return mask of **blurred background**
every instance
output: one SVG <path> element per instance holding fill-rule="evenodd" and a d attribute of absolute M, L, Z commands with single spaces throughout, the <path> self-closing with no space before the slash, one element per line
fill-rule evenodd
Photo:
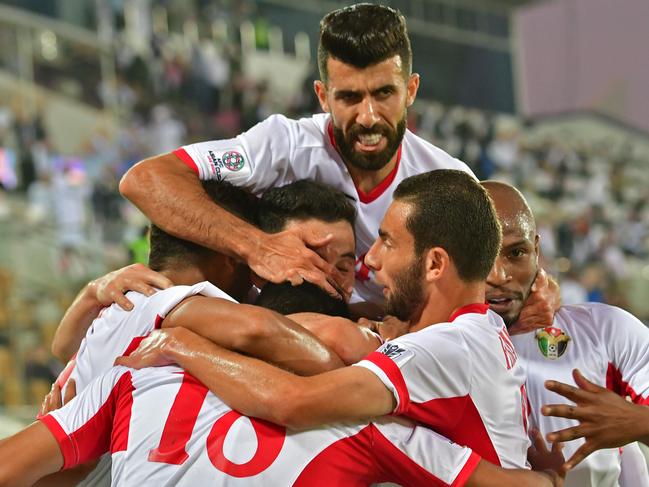
<path fill-rule="evenodd" d="M 0 0 L 0 438 L 31 419 L 62 366 L 48 353 L 51 339 L 62 313 L 85 282 L 119 266 L 146 259 L 145 217 L 120 197 L 117 187 L 121 175 L 137 161 L 193 141 L 231 137 L 277 111 L 294 118 L 320 111 L 312 89 L 319 20 L 326 12 L 352 2 L 303 0 Z M 537 215 L 545 268 L 560 280 L 564 302 L 599 301 L 619 305 L 649 323 L 648 199 L 649 195 L 649 65 L 645 56 L 649 39 L 649 3 L 642 0 L 545 0 L 384 0 L 407 17 L 414 53 L 414 70 L 421 74 L 421 90 L 409 117 L 409 128 L 469 164 L 481 179 L 496 178 L 513 183 L 525 193 Z"/>

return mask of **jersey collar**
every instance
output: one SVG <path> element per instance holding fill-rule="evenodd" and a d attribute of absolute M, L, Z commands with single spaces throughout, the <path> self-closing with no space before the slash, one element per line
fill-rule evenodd
<path fill-rule="evenodd" d="M 383 194 L 387 188 L 391 185 L 395 178 L 399 167 L 402 151 L 403 142 L 399 147 L 397 151 L 396 164 L 390 173 L 375 187 L 367 193 L 363 191 L 354 183 L 360 201 L 365 204 L 371 203 Z M 327 131 L 330 142 L 334 148 L 339 153 L 335 140 L 333 132 L 333 125 L 330 120 L 327 125 Z"/>
<path fill-rule="evenodd" d="M 486 303 L 473 303 L 464 306 L 458 309 L 449 317 L 448 322 L 453 322 L 457 318 L 462 315 L 472 313 L 482 314 L 486 314 L 490 306 Z"/>

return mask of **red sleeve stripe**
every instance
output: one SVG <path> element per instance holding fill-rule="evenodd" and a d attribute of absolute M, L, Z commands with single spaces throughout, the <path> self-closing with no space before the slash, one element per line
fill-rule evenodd
<path fill-rule="evenodd" d="M 364 359 L 373 363 L 383 371 L 396 389 L 399 401 L 399 404 L 393 414 L 403 414 L 408 410 L 410 403 L 410 396 L 405 381 L 397 364 L 387 356 L 379 352 L 373 352 Z"/>
<path fill-rule="evenodd" d="M 634 403 L 644 405 L 649 405 L 649 396 L 643 397 L 632 388 L 629 383 L 623 380 L 622 373 L 614 364 L 610 363 L 608 365 L 606 380 L 606 388 L 622 396 L 629 396 Z"/>
<path fill-rule="evenodd" d="M 479 455 L 474 452 L 472 452 L 467 462 L 462 469 L 458 475 L 455 480 L 451 485 L 451 487 L 461 487 L 465 485 L 469 479 L 471 475 L 477 467 L 481 459 Z"/>
<path fill-rule="evenodd" d="M 73 442 L 63 429 L 55 418 L 50 414 L 49 414 L 39 418 L 39 419 L 49 430 L 54 437 L 59 446 L 63 459 L 63 463 L 62 470 L 76 464 L 76 460 L 78 456 Z"/>
<path fill-rule="evenodd" d="M 184 163 L 198 175 L 200 174 L 198 168 L 196 164 L 189 154 L 188 154 L 184 148 L 180 148 L 173 151 L 174 156 L 175 155 Z"/>

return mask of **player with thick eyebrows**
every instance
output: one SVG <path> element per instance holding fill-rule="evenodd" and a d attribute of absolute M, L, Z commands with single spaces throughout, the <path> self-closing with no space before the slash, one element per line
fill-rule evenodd
<path fill-rule="evenodd" d="M 337 270 L 312 250 L 327 243 L 325 235 L 306 232 L 297 226 L 272 235 L 245 223 L 207 198 L 200 186 L 199 179 L 223 179 L 261 194 L 269 189 L 300 179 L 310 179 L 333 186 L 348 196 L 357 209 L 356 236 L 357 274 L 354 299 L 372 304 L 358 310 L 357 316 L 373 317 L 383 304 L 381 289 L 363 260 L 372 243 L 398 184 L 407 177 L 438 169 L 457 169 L 472 174 L 467 165 L 407 129 L 407 111 L 416 99 L 420 76 L 412 71 L 412 53 L 405 17 L 389 6 L 361 3 L 329 12 L 321 21 L 318 54 L 319 79 L 313 86 L 324 113 L 297 120 L 275 114 L 235 138 L 196 143 L 141 161 L 128 171 L 120 183 L 120 191 L 154 222 L 169 233 L 246 261 L 256 274 L 269 281 L 278 283 L 289 281 L 295 285 L 307 279 L 334 294 L 335 280 L 345 287 Z M 532 294 L 521 317 L 522 324 L 550 323 L 559 299 L 555 283 L 544 284 L 541 274 L 537 291 Z"/>
<path fill-rule="evenodd" d="M 528 441 L 524 426 L 524 379 L 502 320 L 484 304 L 485 281 L 500 247 L 500 228 L 489 197 L 476 180 L 461 171 L 437 170 L 404 180 L 395 193 L 395 198 L 381 225 L 381 233 L 365 259 L 385 287 L 389 313 L 410 322 L 412 333 L 390 342 L 358 365 L 307 378 L 298 377 L 257 360 L 229 352 L 184 330 L 157 334 L 146 340 L 134 355 L 117 360 L 124 365 L 137 367 L 176 362 L 201 380 L 230 406 L 247 414 L 294 428 L 301 428 L 330 422 L 374 417 L 395 412 L 422 422 L 460 444 L 468 446 L 490 462 L 509 467 L 525 466 Z"/>

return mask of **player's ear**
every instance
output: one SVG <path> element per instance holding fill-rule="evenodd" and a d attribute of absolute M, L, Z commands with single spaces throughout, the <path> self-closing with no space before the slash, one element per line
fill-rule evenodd
<path fill-rule="evenodd" d="M 419 74 L 413 72 L 409 77 L 407 84 L 407 89 L 406 106 L 409 107 L 414 103 L 418 90 L 420 79 Z"/>
<path fill-rule="evenodd" d="M 424 274 L 426 281 L 431 282 L 438 280 L 444 275 L 450 264 L 450 258 L 446 250 L 440 247 L 433 247 L 426 252 L 426 256 L 424 260 L 425 269 L 424 270 Z"/>
<path fill-rule="evenodd" d="M 325 83 L 319 79 L 314 82 L 314 89 L 319 101 L 321 107 L 323 111 L 328 113 L 330 110 L 329 105 L 327 99 L 327 88 Z"/>

